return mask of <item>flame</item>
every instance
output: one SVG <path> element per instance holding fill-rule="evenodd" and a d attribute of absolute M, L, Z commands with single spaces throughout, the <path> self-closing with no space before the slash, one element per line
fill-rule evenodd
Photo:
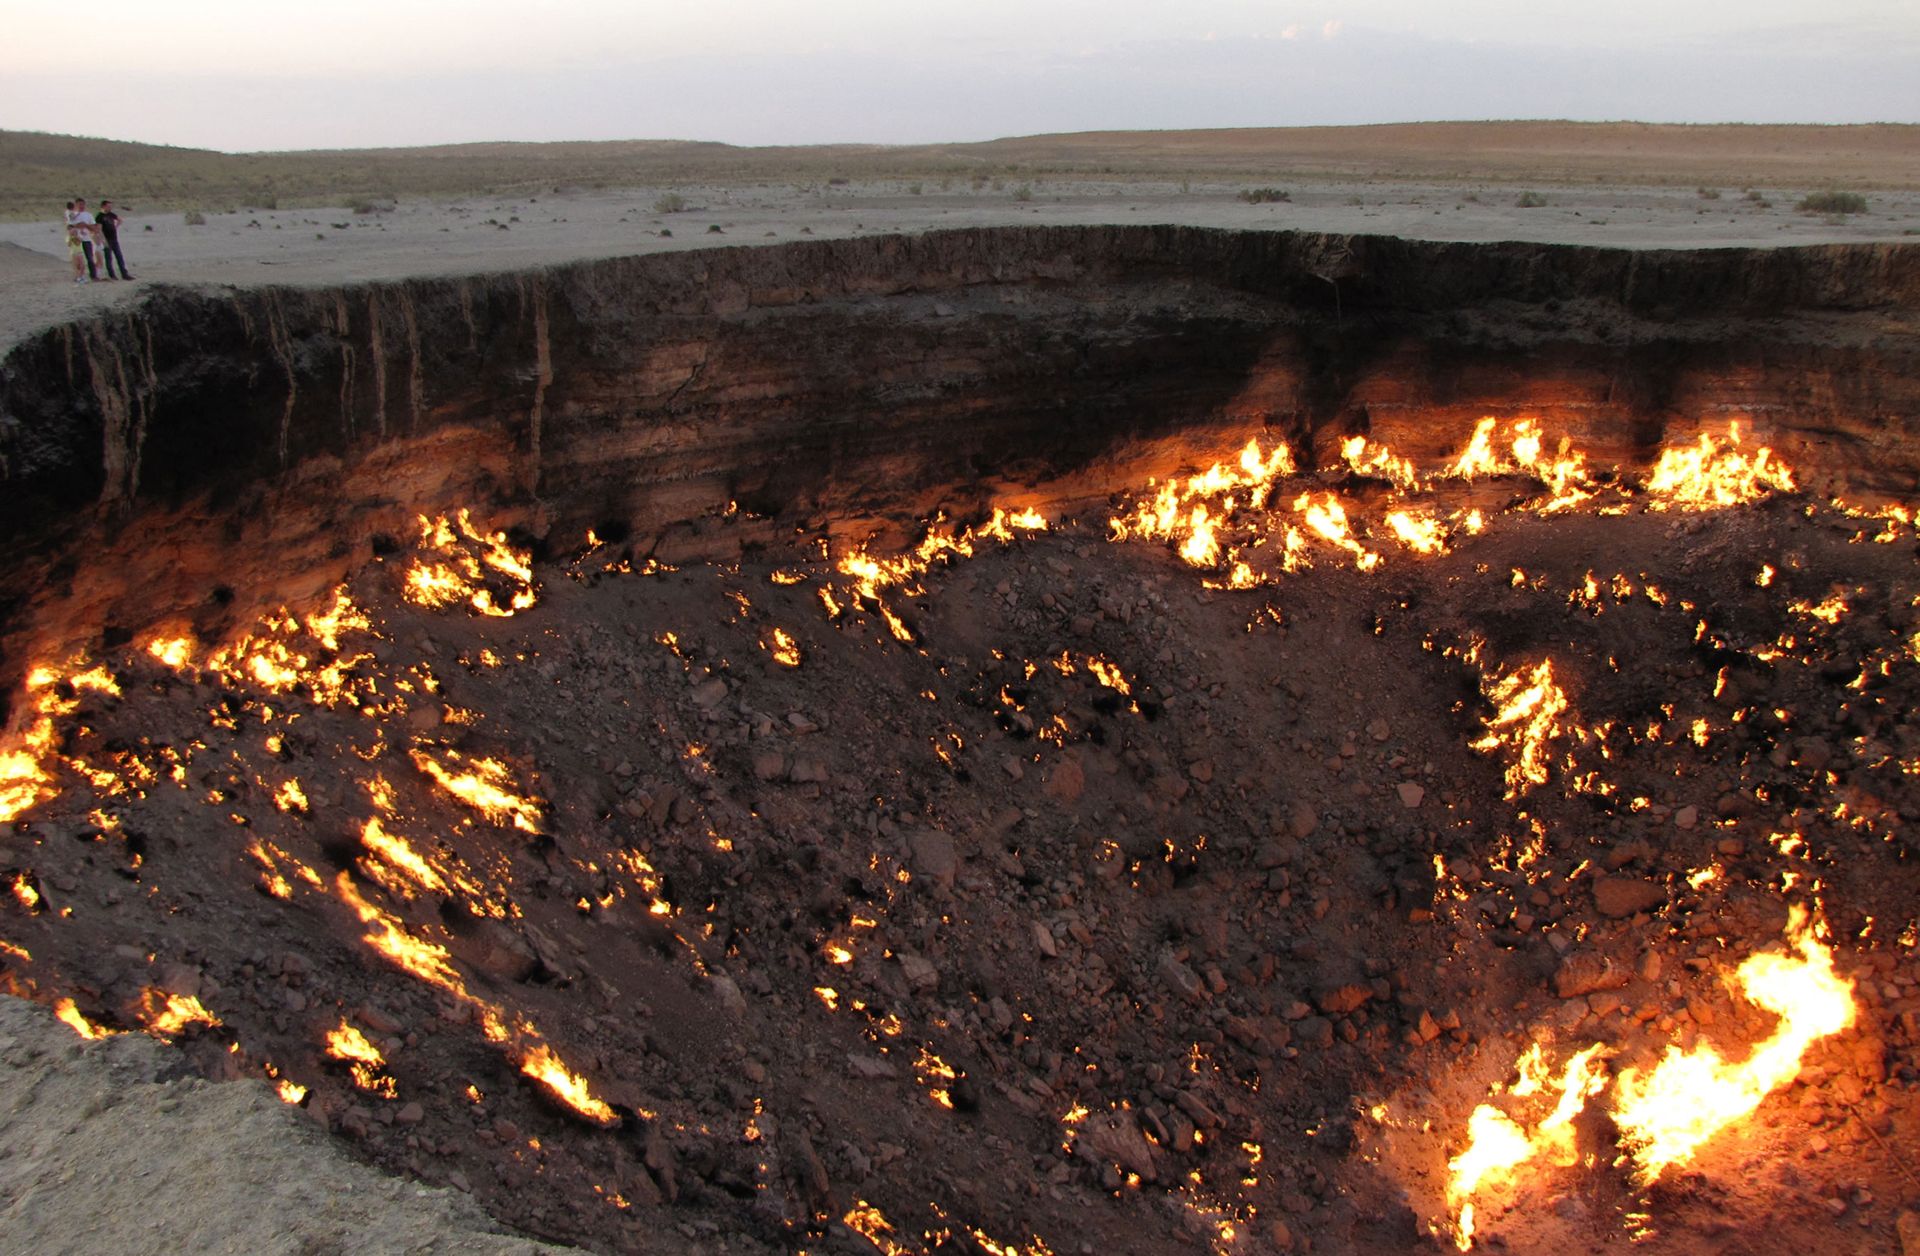
<path fill-rule="evenodd" d="M 1751 1114 L 1768 1095 L 1798 1077 L 1801 1059 L 1812 1043 L 1852 1026 L 1857 1015 L 1852 981 L 1834 973 L 1832 951 L 1816 938 L 1805 908 L 1791 907 L 1786 935 L 1789 950 L 1768 950 L 1749 957 L 1736 970 L 1735 981 L 1746 999 L 1780 1018 L 1774 1032 L 1739 1065 L 1728 1064 L 1710 1044 L 1702 1043 L 1689 1052 L 1672 1046 L 1653 1070 L 1624 1069 L 1617 1083 L 1612 1113 L 1636 1165 L 1635 1180 L 1649 1186 L 1670 1166 L 1688 1163 L 1697 1148 L 1721 1130 Z"/>
<path fill-rule="evenodd" d="M 1394 510 L 1385 515 L 1385 521 L 1396 537 L 1405 547 L 1421 554 L 1437 554 L 1445 551 L 1447 538 L 1444 525 L 1430 514 L 1405 510 Z"/>
<path fill-rule="evenodd" d="M 54 1015 L 82 1038 L 88 1040 L 99 1040 L 112 1036 L 112 1032 L 90 1022 L 79 1011 L 74 1001 L 70 998 L 63 998 L 54 1003 Z"/>
<path fill-rule="evenodd" d="M 149 643 L 146 650 L 151 656 L 163 665 L 174 671 L 183 670 L 190 665 L 192 656 L 192 643 L 187 637 L 158 639 Z"/>
<path fill-rule="evenodd" d="M 450 954 L 438 945 L 415 938 L 400 927 L 395 919 L 366 901 L 355 889 L 348 874 L 342 871 L 335 880 L 335 887 L 342 899 L 371 930 L 361 939 L 403 970 L 418 979 L 465 998 L 465 986 L 452 967 Z"/>
<path fill-rule="evenodd" d="M 1420 477 L 1411 461 L 1393 454 L 1386 446 L 1375 446 L 1371 456 L 1366 453 L 1369 442 L 1365 436 L 1355 435 L 1342 442 L 1341 457 L 1356 474 L 1384 479 L 1403 490 L 1414 487 Z"/>
<path fill-rule="evenodd" d="M 912 551 L 886 559 L 876 558 L 862 550 L 844 556 L 837 565 L 839 572 L 852 578 L 857 595 L 874 603 L 894 638 L 906 644 L 914 640 L 911 630 L 885 602 L 881 591 L 897 585 L 913 591 L 917 581 L 936 561 L 952 557 L 972 557 L 978 540 L 991 539 L 1006 543 L 1014 539 L 1016 532 L 1046 530 L 1049 522 L 1030 506 L 1012 513 L 997 507 L 989 521 L 978 530 L 967 529 L 958 534 L 932 529 Z M 818 592 L 829 617 L 839 617 L 842 607 L 827 588 L 821 588 Z"/>
<path fill-rule="evenodd" d="M 1790 468 L 1773 458 L 1771 449 L 1763 445 L 1750 457 L 1741 451 L 1741 435 L 1738 423 L 1730 424 L 1726 446 L 1704 432 L 1692 446 L 1664 448 L 1645 486 L 1653 509 L 1708 510 L 1757 500 L 1771 491 L 1791 491 L 1795 488 Z"/>
<path fill-rule="evenodd" d="M 277 1082 L 276 1093 L 281 1101 L 290 1105 L 298 1105 L 304 1101 L 308 1093 L 308 1088 L 304 1086 L 287 1079 L 282 1079 Z"/>
<path fill-rule="evenodd" d="M 1137 502 L 1131 514 L 1109 519 L 1112 541 L 1139 538 L 1172 542 L 1185 561 L 1197 567 L 1214 567 L 1222 558 L 1217 529 L 1229 522 L 1240 505 L 1257 511 L 1265 506 L 1276 478 L 1294 473 L 1292 452 L 1283 443 L 1264 455 L 1257 439 L 1250 439 L 1234 464 L 1217 463 L 1198 475 L 1161 484 L 1153 496 Z"/>
<path fill-rule="evenodd" d="M 521 797 L 508 788 L 513 784 L 508 766 L 490 757 L 466 760 L 466 771 L 458 770 L 463 756 L 450 749 L 443 752 L 457 770 L 450 770 L 424 751 L 416 749 L 409 754 L 415 765 L 448 792 L 497 824 L 508 824 L 530 834 L 541 833 L 539 799 Z"/>
<path fill-rule="evenodd" d="M 1326 493 L 1320 502 L 1313 502 L 1310 495 L 1302 495 L 1294 501 L 1294 509 L 1301 514 L 1308 528 L 1329 542 L 1355 555 L 1357 567 L 1362 571 L 1371 570 L 1379 561 L 1378 555 L 1368 551 L 1353 537 L 1345 507 L 1330 493 Z"/>
<path fill-rule="evenodd" d="M 410 898 L 416 889 L 439 894 L 450 893 L 448 885 L 434 867 L 416 853 L 404 838 L 388 833 L 377 816 L 367 819 L 362 831 L 362 844 L 385 863 L 405 875 L 406 880 L 391 885 L 386 878 L 381 878 L 382 884 Z"/>
<path fill-rule="evenodd" d="M 221 1023 L 200 1002 L 196 996 L 172 994 L 149 986 L 141 995 L 141 1007 L 147 1031 L 156 1037 L 171 1038 L 194 1026 L 216 1027 Z"/>
<path fill-rule="evenodd" d="M 521 1061 L 521 1072 L 536 1081 L 554 1097 L 578 1114 L 603 1126 L 616 1124 L 619 1118 L 612 1108 L 592 1095 L 585 1079 L 569 1070 L 548 1045 L 542 1043 L 531 1050 Z"/>
<path fill-rule="evenodd" d="M 1494 434 L 1499 421 L 1491 416 L 1480 419 L 1466 447 L 1446 472 L 1451 477 L 1470 480 L 1484 476 L 1524 474 L 1538 481 L 1546 491 L 1546 500 L 1531 507 L 1541 513 L 1556 513 L 1592 498 L 1596 491 L 1587 472 L 1584 454 L 1572 449 L 1569 440 L 1562 436 L 1553 455 L 1545 454 L 1545 439 L 1537 424 L 1531 419 L 1516 420 L 1509 425 L 1505 453 L 1496 452 Z"/>
<path fill-rule="evenodd" d="M 376 1068 L 386 1063 L 386 1057 L 367 1039 L 367 1035 L 342 1020 L 339 1028 L 326 1030 L 326 1054 L 332 1058 L 355 1064 L 371 1064 Z"/>
<path fill-rule="evenodd" d="M 78 691 L 88 690 L 114 697 L 122 692 L 113 677 L 102 665 L 81 669 L 82 660 L 75 660 L 65 675 L 46 665 L 31 669 L 24 685 L 31 697 L 31 715 L 12 748 L 0 752 L 0 824 L 8 823 L 56 792 L 46 763 L 58 759 L 55 719 L 76 713 L 81 706 Z M 112 776 L 103 780 L 78 759 L 68 759 L 68 765 L 88 774 L 103 788 L 112 784 Z M 65 697 L 62 684 L 76 695 Z"/>
<path fill-rule="evenodd" d="M 357 1088 L 391 1097 L 398 1089 L 392 1078 L 381 1076 L 379 1070 L 386 1064 L 382 1053 L 360 1030 L 343 1019 L 327 1036 L 325 1052 L 329 1058 L 348 1064 Z"/>
<path fill-rule="evenodd" d="M 879 1209 L 864 1200 L 856 1200 L 855 1204 L 842 1218 L 843 1224 L 865 1239 L 882 1256 L 914 1256 L 913 1249 L 893 1238 L 894 1228 Z"/>
<path fill-rule="evenodd" d="M 1853 982 L 1834 973 L 1832 950 L 1817 939 L 1808 911 L 1797 904 L 1789 909 L 1785 946 L 1752 954 L 1735 969 L 1734 981 L 1746 999 L 1780 1018 L 1772 1034 L 1738 1064 L 1726 1062 L 1715 1047 L 1703 1042 L 1688 1051 L 1672 1045 L 1653 1069 L 1625 1068 L 1614 1082 L 1609 1110 L 1637 1185 L 1649 1187 L 1669 1168 L 1690 1163 L 1697 1149 L 1720 1132 L 1751 1115 L 1768 1095 L 1797 1079 L 1804 1054 L 1813 1043 L 1849 1028 L 1858 1016 Z M 1516 1064 L 1519 1078 L 1508 1094 L 1520 1100 L 1551 1089 L 1559 1094 L 1553 1110 L 1531 1131 L 1498 1105 L 1481 1103 L 1468 1122 L 1468 1147 L 1449 1162 L 1448 1204 L 1458 1211 L 1454 1238 L 1462 1252 L 1470 1247 L 1474 1230 L 1473 1196 L 1481 1187 L 1510 1179 L 1522 1165 L 1542 1155 L 1565 1167 L 1577 1161 L 1572 1123 L 1607 1082 L 1596 1064 L 1604 1048 L 1596 1043 L 1568 1060 L 1555 1081 L 1546 1067 L 1542 1045 L 1536 1041 Z"/>
<path fill-rule="evenodd" d="M 940 1107 L 951 1109 L 953 1105 L 950 1093 L 950 1084 L 960 1076 L 957 1071 L 926 1046 L 922 1046 L 914 1064 L 915 1072 L 922 1084 L 927 1087 L 929 1095 Z"/>
<path fill-rule="evenodd" d="M 407 571 L 403 593 L 407 600 L 430 609 L 441 609 L 463 601 L 482 616 L 509 617 L 534 605 L 537 599 L 529 554 L 511 548 L 504 532 L 487 532 L 473 525 L 469 509 L 461 509 L 456 517 L 457 529 L 446 519 L 420 516 L 421 536 L 417 547 L 440 556 L 429 559 L 416 558 Z M 489 580 L 503 582 L 511 589 L 505 606 L 498 601 Z"/>
<path fill-rule="evenodd" d="M 1544 659 L 1531 670 L 1520 668 L 1485 687 L 1486 695 L 1497 707 L 1495 714 L 1485 722 L 1485 735 L 1469 744 L 1474 750 L 1489 751 L 1505 746 L 1517 752 L 1505 771 L 1509 799 L 1548 781 L 1548 743 L 1562 731 L 1558 718 L 1569 708 L 1564 691 L 1554 681 L 1551 659 Z"/>
<path fill-rule="evenodd" d="M 1554 1108 L 1529 1134 L 1519 1122 L 1491 1102 L 1479 1105 L 1469 1119 L 1467 1148 L 1449 1162 L 1448 1202 L 1457 1212 L 1455 1242 L 1461 1252 L 1471 1248 L 1474 1229 L 1473 1195 L 1481 1185 L 1509 1179 L 1520 1166 L 1539 1156 L 1547 1156 L 1564 1167 L 1576 1160 L 1573 1121 L 1583 1109 L 1587 1099 L 1604 1087 L 1606 1078 L 1597 1061 L 1604 1047 L 1596 1043 L 1569 1059 L 1556 1079 L 1546 1075 L 1541 1045 L 1537 1043 L 1516 1064 L 1521 1077 L 1509 1092 L 1515 1098 L 1526 1098 L 1552 1087 L 1559 1096 Z"/>
<path fill-rule="evenodd" d="M 277 808 L 284 812 L 307 812 L 309 808 L 308 800 L 297 779 L 290 778 L 275 792 L 274 801 Z"/>
<path fill-rule="evenodd" d="M 770 651 L 775 662 L 784 667 L 797 668 L 801 665 L 802 655 L 794 638 L 783 629 L 774 628 L 771 635 L 772 643 Z"/>
<path fill-rule="evenodd" d="M 1090 656 L 1087 661 L 1088 670 L 1096 677 L 1103 686 L 1114 690 L 1124 696 L 1131 696 L 1132 688 L 1124 672 L 1119 666 L 1100 656 Z"/>
<path fill-rule="evenodd" d="M 1790 603 L 1788 608 L 1791 612 L 1804 615 L 1830 625 L 1836 625 L 1850 608 L 1844 596 L 1835 594 L 1815 604 L 1802 599 Z"/>

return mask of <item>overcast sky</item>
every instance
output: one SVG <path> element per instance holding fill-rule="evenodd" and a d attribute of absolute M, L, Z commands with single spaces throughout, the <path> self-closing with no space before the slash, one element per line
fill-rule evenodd
<path fill-rule="evenodd" d="M 539 8 L 500 0 L 335 0 L 284 7 L 258 0 L 91 0 L 81 8 L 11 4 L 0 43 L 0 127 L 238 150 L 378 146 L 502 139 L 690 138 L 745 144 L 965 140 L 1066 130 L 1302 125 L 1446 119 L 1541 118 L 1691 122 L 1920 122 L 1920 0 L 1324 0 L 674 0 L 580 0 Z"/>

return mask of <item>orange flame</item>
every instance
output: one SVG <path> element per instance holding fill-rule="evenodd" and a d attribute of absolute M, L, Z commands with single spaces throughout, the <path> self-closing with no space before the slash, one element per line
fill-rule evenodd
<path fill-rule="evenodd" d="M 1486 687 L 1487 696 L 1497 707 L 1495 714 L 1486 721 L 1486 734 L 1469 744 L 1474 750 L 1489 751 L 1505 746 L 1517 751 L 1505 772 L 1509 798 L 1548 781 L 1548 743 L 1562 732 L 1558 718 L 1569 708 L 1564 691 L 1554 681 L 1551 659 L 1545 659 L 1529 671 L 1522 667 Z"/>
<path fill-rule="evenodd" d="M 1636 1180 L 1650 1186 L 1669 1166 L 1688 1163 L 1696 1149 L 1721 1130 L 1751 1114 L 1768 1095 L 1798 1077 L 1801 1059 L 1812 1043 L 1853 1026 L 1857 1014 L 1852 981 L 1834 973 L 1832 952 L 1815 937 L 1807 912 L 1796 904 L 1790 911 L 1786 935 L 1790 951 L 1769 950 L 1752 955 L 1737 968 L 1734 978 L 1745 998 L 1780 1018 L 1775 1031 L 1738 1066 L 1725 1062 L 1714 1047 L 1704 1042 L 1688 1052 L 1673 1046 L 1650 1072 L 1624 1069 L 1616 1087 L 1613 1115 L 1636 1165 Z"/>
<path fill-rule="evenodd" d="M 449 793 L 479 811 L 495 824 L 508 824 L 527 833 L 539 834 L 541 815 L 538 799 L 521 797 L 508 787 L 513 783 L 508 767 L 494 758 L 479 758 L 466 761 L 466 771 L 459 770 L 463 756 L 451 749 L 444 752 L 455 770 L 450 770 L 425 752 L 416 749 L 409 754 L 416 766 Z"/>
<path fill-rule="evenodd" d="M 1216 463 L 1201 474 L 1161 485 L 1152 497 L 1138 502 L 1130 516 L 1117 516 L 1108 520 L 1114 542 L 1137 537 L 1172 542 L 1184 560 L 1195 567 L 1217 566 L 1222 555 L 1216 533 L 1242 504 L 1257 511 L 1265 506 L 1275 480 L 1295 470 L 1290 450 L 1283 443 L 1264 455 L 1256 438 L 1243 447 L 1236 464 Z"/>
<path fill-rule="evenodd" d="M 403 596 L 418 605 L 437 610 L 464 601 L 477 613 L 492 617 L 509 617 L 534 605 L 537 599 L 529 554 L 512 549 L 503 532 L 487 532 L 473 525 L 470 512 L 464 508 L 457 514 L 457 529 L 444 518 L 419 517 L 421 528 L 420 549 L 442 555 L 438 560 L 416 559 L 407 572 Z M 485 586 L 490 574 L 513 588 L 504 606 L 497 601 L 493 589 Z"/>
<path fill-rule="evenodd" d="M 1771 449 L 1762 445 L 1751 458 L 1741 451 L 1741 435 L 1738 423 L 1730 424 L 1726 446 L 1704 432 L 1692 446 L 1664 448 L 1645 486 L 1655 509 L 1708 510 L 1757 500 L 1771 491 L 1792 491 L 1795 486 L 1790 468 L 1773 458 Z"/>
<path fill-rule="evenodd" d="M 74 1030 L 81 1038 L 89 1040 L 99 1040 L 112 1036 L 112 1032 L 90 1022 L 79 1011 L 74 1001 L 70 998 L 61 998 L 54 1006 L 54 1013 L 57 1018 Z"/>
<path fill-rule="evenodd" d="M 388 833 L 377 816 L 367 820 L 362 832 L 362 844 L 386 864 L 404 874 L 405 879 L 389 885 L 387 878 L 379 878 L 387 887 L 410 898 L 416 889 L 439 894 L 450 893 L 447 884 L 433 866 L 420 856 L 404 838 Z"/>
<path fill-rule="evenodd" d="M 344 1062 L 357 1062 L 378 1066 L 385 1064 L 383 1055 L 358 1028 L 343 1020 L 338 1027 L 328 1032 L 326 1052 L 329 1057 Z"/>
<path fill-rule="evenodd" d="M 196 996 L 174 994 L 150 987 L 141 994 L 141 1006 L 147 1030 L 152 1035 L 163 1038 L 171 1038 L 194 1026 L 217 1027 L 221 1022 L 202 1005 Z"/>
<path fill-rule="evenodd" d="M 1475 1228 L 1472 1196 L 1482 1184 L 1508 1179 L 1520 1166 L 1537 1157 L 1547 1156 L 1564 1167 L 1576 1160 L 1573 1121 L 1583 1109 L 1587 1099 L 1604 1087 L 1606 1079 L 1598 1064 L 1602 1044 L 1593 1044 L 1567 1061 L 1557 1079 L 1546 1076 L 1541 1046 L 1537 1043 L 1518 1062 L 1520 1077 L 1510 1092 L 1516 1098 L 1525 1098 L 1551 1087 L 1559 1097 L 1553 1109 L 1529 1134 L 1520 1123 L 1492 1103 L 1481 1103 L 1469 1120 L 1467 1149 L 1449 1162 L 1448 1203 L 1458 1209 L 1455 1241 L 1461 1252 L 1470 1249 Z"/>
<path fill-rule="evenodd" d="M 1532 507 L 1542 513 L 1555 513 L 1591 498 L 1596 492 L 1588 474 L 1584 455 L 1572 449 L 1564 436 L 1551 456 L 1545 453 L 1545 440 L 1537 424 L 1531 419 L 1516 420 L 1509 425 L 1505 453 L 1496 451 L 1494 436 L 1499 421 L 1491 416 L 1480 419 L 1468 444 L 1446 473 L 1452 477 L 1471 480 L 1486 475 L 1527 475 L 1541 483 L 1547 492 L 1547 500 Z"/>
<path fill-rule="evenodd" d="M 1790 907 L 1785 948 L 1751 954 L 1733 973 L 1745 998 L 1780 1018 L 1775 1030 L 1739 1064 L 1728 1063 L 1710 1043 L 1687 1050 L 1672 1045 L 1653 1069 L 1625 1068 L 1614 1082 L 1610 1112 L 1637 1185 L 1652 1186 L 1668 1168 L 1690 1163 L 1698 1149 L 1717 1134 L 1751 1115 L 1768 1095 L 1798 1078 L 1803 1057 L 1812 1044 L 1852 1026 L 1858 1014 L 1853 982 L 1834 973 L 1832 950 L 1817 939 L 1808 911 L 1797 905 Z M 1471 1246 L 1474 1229 L 1473 1195 L 1482 1187 L 1510 1179 L 1521 1166 L 1544 1154 L 1564 1166 L 1577 1160 L 1572 1122 L 1607 1084 L 1596 1063 L 1604 1048 L 1596 1043 L 1567 1061 L 1556 1083 L 1547 1073 L 1541 1044 L 1535 1042 L 1516 1064 L 1520 1076 L 1509 1095 L 1520 1100 L 1550 1088 L 1559 1094 L 1553 1110 L 1530 1132 L 1498 1105 L 1481 1104 L 1469 1120 L 1467 1149 L 1449 1162 L 1448 1204 L 1458 1210 L 1454 1239 L 1462 1252 Z"/>
<path fill-rule="evenodd" d="M 1340 456 L 1356 474 L 1386 479 L 1401 490 L 1413 488 L 1419 479 L 1418 472 L 1410 461 L 1394 454 L 1385 445 L 1376 445 L 1371 456 L 1367 452 L 1369 442 L 1365 436 L 1356 435 L 1344 440 Z"/>
<path fill-rule="evenodd" d="M 63 696 L 61 682 L 74 691 L 87 690 L 118 697 L 120 689 L 113 677 L 102 665 L 62 674 L 47 666 L 30 670 L 25 687 L 32 696 L 31 716 L 24 730 L 18 734 L 15 747 L 0 752 L 0 824 L 8 823 L 56 792 L 46 763 L 57 758 L 54 719 L 77 712 L 81 701 Z M 68 764 L 84 770 L 86 765 L 71 759 Z M 78 670 L 81 659 L 71 665 Z"/>
<path fill-rule="evenodd" d="M 522 1073 L 540 1083 L 550 1094 L 580 1115 L 604 1126 L 617 1123 L 618 1117 L 612 1108 L 593 1096 L 584 1078 L 570 1071 L 549 1046 L 543 1043 L 532 1050 L 521 1062 Z"/>

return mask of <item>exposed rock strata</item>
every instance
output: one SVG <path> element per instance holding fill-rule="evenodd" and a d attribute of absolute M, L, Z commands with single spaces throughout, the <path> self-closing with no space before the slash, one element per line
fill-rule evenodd
<path fill-rule="evenodd" d="M 870 529 L 938 507 L 963 515 L 1004 494 L 1058 503 L 1095 497 L 1264 433 L 1323 450 L 1338 436 L 1364 430 L 1419 459 L 1450 453 L 1481 414 L 1532 415 L 1569 434 L 1598 462 L 1632 465 L 1702 423 L 1744 417 L 1807 475 L 1865 492 L 1906 493 L 1920 481 L 1920 449 L 1908 439 L 1920 417 L 1920 249 L 1893 245 L 1661 253 L 1153 227 L 993 229 L 614 259 L 527 273 L 316 289 L 158 290 L 132 310 L 52 330 L 16 348 L 0 369 L 0 532 L 13 559 L 0 582 L 0 688 L 9 689 L 34 656 L 170 618 L 216 636 L 242 615 L 320 590 L 366 556 L 371 539 L 410 530 L 415 514 L 467 506 L 536 537 L 612 526 L 652 540 L 662 554 L 698 551 L 701 515 L 731 500 L 768 519 L 763 535 Z"/>

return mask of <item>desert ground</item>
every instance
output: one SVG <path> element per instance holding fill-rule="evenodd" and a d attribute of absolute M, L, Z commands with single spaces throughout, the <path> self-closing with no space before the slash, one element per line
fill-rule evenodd
<path fill-rule="evenodd" d="M 485 273 L 594 257 L 992 225 L 1126 223 L 1372 234 L 1459 241 L 1517 240 L 1628 248 L 1762 247 L 1920 239 L 1920 145 L 1913 128 L 1626 128 L 1565 124 L 1505 124 L 1501 127 L 1343 128 L 1294 133 L 1257 131 L 1042 137 L 936 149 L 729 150 L 615 165 L 556 155 L 545 163 L 522 152 L 434 159 L 434 177 L 419 173 L 427 159 L 376 155 L 301 175 L 299 202 L 275 194 L 267 176 L 172 180 L 152 174 L 181 150 L 155 150 L 136 168 L 103 156 L 66 164 L 58 175 L 0 151 L 0 173 L 44 189 L 45 213 L 7 196 L 0 221 L 0 347 L 28 331 L 132 299 L 143 285 L 331 284 L 407 276 Z M 75 194 L 113 197 L 127 221 L 122 240 L 136 283 L 70 284 L 59 217 L 65 185 Z M 1868 210 L 1839 216 L 1798 211 L 1803 198 L 1836 186 L 1860 191 Z M 496 146 L 538 152 L 616 146 Z M 1286 193 L 1287 200 L 1243 200 L 1260 189 Z M 186 186 L 205 186 L 198 199 L 182 200 Z M 154 195 L 116 193 L 116 181 Z M 313 183 L 333 169 L 337 186 Z"/>

